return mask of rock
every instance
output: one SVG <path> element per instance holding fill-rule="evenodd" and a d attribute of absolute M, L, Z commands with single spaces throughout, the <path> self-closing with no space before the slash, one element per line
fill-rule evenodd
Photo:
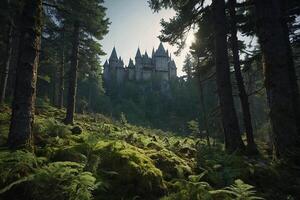
<path fill-rule="evenodd" d="M 78 125 L 74 126 L 71 130 L 72 134 L 76 135 L 80 135 L 83 131 L 83 129 L 79 126 Z"/>

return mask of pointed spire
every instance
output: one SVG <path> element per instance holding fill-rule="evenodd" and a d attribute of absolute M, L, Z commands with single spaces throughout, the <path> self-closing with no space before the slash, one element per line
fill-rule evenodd
<path fill-rule="evenodd" d="M 136 54 L 136 58 L 141 58 L 142 57 L 141 54 L 139 47 Z"/>
<path fill-rule="evenodd" d="M 104 64 L 104 68 L 109 67 L 108 61 L 106 60 Z"/>
<path fill-rule="evenodd" d="M 149 57 L 147 53 L 147 51 L 145 51 L 145 54 L 144 54 L 146 58 L 150 58 Z"/>
<path fill-rule="evenodd" d="M 134 68 L 133 60 L 130 58 L 128 66 L 128 68 Z"/>
<path fill-rule="evenodd" d="M 156 56 L 166 56 L 166 52 L 162 43 L 161 41 L 160 44 L 156 52 Z"/>
<path fill-rule="evenodd" d="M 121 57 L 119 57 L 118 61 L 119 67 L 123 67 L 124 65 L 124 63 Z"/>
<path fill-rule="evenodd" d="M 152 53 L 152 57 L 153 59 L 155 55 L 155 51 L 153 46 Z"/>
<path fill-rule="evenodd" d="M 113 49 L 110 57 L 109 60 L 117 61 L 118 59 L 118 58 L 115 47 Z"/>

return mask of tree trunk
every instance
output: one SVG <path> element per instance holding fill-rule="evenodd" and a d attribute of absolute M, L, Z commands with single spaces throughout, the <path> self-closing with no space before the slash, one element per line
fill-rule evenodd
<path fill-rule="evenodd" d="M 65 54 L 64 49 L 64 43 L 62 46 L 61 63 L 59 71 L 59 95 L 58 100 L 59 108 L 61 109 L 63 108 L 64 100 L 63 102 L 64 98 L 64 58 L 65 60 L 64 52 Z"/>
<path fill-rule="evenodd" d="M 300 122 L 299 111 L 300 107 L 299 100 L 299 93 L 294 65 L 291 50 L 287 25 L 280 0 L 254 0 L 256 10 L 258 35 L 263 55 L 263 59 L 265 84 L 270 112 L 270 118 L 274 141 L 273 140 L 276 156 L 293 162 L 300 166 L 300 160 L 299 156 L 300 152 Z"/>
<path fill-rule="evenodd" d="M 204 96 L 203 84 L 201 79 L 202 79 L 201 73 L 199 68 L 200 66 L 199 67 L 200 62 L 198 57 L 197 62 L 197 72 L 199 84 L 200 99 L 203 115 L 205 128 L 206 130 L 206 136 L 207 144 L 210 148 L 211 144 L 210 139 L 210 133 L 208 123 L 207 116 L 207 112 L 205 107 Z"/>
<path fill-rule="evenodd" d="M 2 73 L 0 87 L 1 85 L 0 94 L 0 105 L 4 103 L 6 95 L 7 82 L 8 78 L 10 63 L 12 52 L 12 35 L 13 27 L 12 23 L 10 23 L 8 28 L 7 41 L 6 58 L 5 65 L 4 69 Z"/>
<path fill-rule="evenodd" d="M 6 96 L 12 99 L 14 94 L 15 83 L 17 64 L 18 66 L 18 61 L 20 34 L 20 25 L 18 24 L 21 20 L 19 15 L 17 15 L 14 21 L 15 25 L 13 28 L 12 39 L 12 50 L 10 62 L 9 71 L 8 81 L 7 85 Z"/>
<path fill-rule="evenodd" d="M 69 74 L 69 89 L 68 94 L 67 111 L 65 121 L 66 124 L 73 124 L 74 120 L 75 104 L 76 99 L 77 81 L 78 62 L 79 44 L 79 22 L 75 22 L 74 24 L 73 41 L 72 53 L 71 62 L 71 66 Z"/>
<path fill-rule="evenodd" d="M 16 75 L 16 79 L 14 95 L 14 99 L 12 105 L 12 114 L 9 134 L 8 139 L 8 146 L 12 149 L 22 148 L 23 147 L 32 149 L 32 127 L 34 119 L 34 107 L 36 87 L 37 71 L 39 56 L 41 36 L 41 31 L 42 25 L 41 21 L 42 15 L 42 0 L 26 0 L 23 8 L 20 26 L 20 40 L 18 60 Z"/>
<path fill-rule="evenodd" d="M 232 89 L 230 77 L 230 70 L 228 58 L 227 37 L 227 25 L 225 11 L 225 0 L 213 0 L 213 6 L 215 22 L 215 45 L 216 67 L 217 89 L 219 97 L 221 113 L 222 121 L 223 128 L 225 137 L 225 147 L 228 152 L 240 151 L 244 151 L 244 145 L 241 137 L 240 132 L 236 111 L 234 106 L 234 102 L 232 94 Z"/>
<path fill-rule="evenodd" d="M 51 80 L 52 84 L 52 92 L 51 90 L 52 96 L 52 104 L 53 106 L 57 106 L 58 102 L 57 104 L 58 100 L 58 96 L 57 85 L 58 87 L 57 80 L 57 72 L 58 68 L 56 64 L 54 67 L 53 73 L 52 71 L 52 76 Z"/>
<path fill-rule="evenodd" d="M 235 6 L 236 8 L 236 0 L 230 0 L 228 1 L 230 17 L 231 18 L 230 22 L 230 26 L 231 38 L 230 36 L 231 43 L 231 47 L 233 56 L 233 60 L 235 75 L 238 87 L 239 95 L 243 113 L 243 120 L 246 133 L 247 143 L 247 149 L 248 153 L 252 154 L 256 154 L 258 153 L 256 145 L 254 140 L 252 123 L 248 97 L 247 93 L 245 89 L 243 77 L 241 72 L 241 68 L 239 56 L 238 42 L 237 33 L 237 24 Z"/>

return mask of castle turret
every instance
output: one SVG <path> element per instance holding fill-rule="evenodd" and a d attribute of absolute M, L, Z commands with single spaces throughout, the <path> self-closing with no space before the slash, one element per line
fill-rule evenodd
<path fill-rule="evenodd" d="M 156 52 L 155 53 L 155 58 L 154 56 L 155 62 L 155 69 L 157 72 L 157 73 L 162 80 L 168 80 L 169 78 L 169 65 L 168 67 L 169 60 L 168 55 L 164 48 L 162 43 L 161 42 Z"/>
<path fill-rule="evenodd" d="M 141 80 L 142 78 L 142 71 L 143 67 L 142 62 L 142 57 L 140 51 L 140 49 L 138 48 L 135 59 L 136 63 L 135 68 L 135 72 L 136 80 Z"/>
<path fill-rule="evenodd" d="M 103 64 L 104 69 L 103 73 L 104 79 L 104 81 L 108 81 L 110 78 L 109 65 L 107 60 L 106 59 L 104 66 Z"/>
<path fill-rule="evenodd" d="M 174 60 L 171 60 L 169 63 L 169 79 L 172 79 L 177 77 L 177 68 Z"/>
<path fill-rule="evenodd" d="M 118 63 L 117 67 L 120 68 L 124 68 L 124 63 L 121 57 L 119 57 L 118 62 Z"/>
<path fill-rule="evenodd" d="M 103 66 L 104 68 L 108 68 L 109 66 L 108 61 L 106 60 Z"/>
<path fill-rule="evenodd" d="M 115 47 L 114 47 L 112 51 L 111 55 L 109 59 L 109 63 L 111 68 L 116 68 L 118 64 L 118 58 Z"/>
<path fill-rule="evenodd" d="M 134 80 L 135 78 L 135 68 L 134 70 L 135 67 L 132 59 L 130 58 L 128 66 L 128 76 L 129 80 Z"/>
<path fill-rule="evenodd" d="M 116 74 L 117 82 L 120 84 L 124 81 L 126 73 L 125 72 L 124 63 L 121 57 L 119 57 L 116 70 Z"/>
<path fill-rule="evenodd" d="M 142 59 L 141 53 L 139 48 L 138 48 L 135 58 L 136 63 L 141 63 Z"/>

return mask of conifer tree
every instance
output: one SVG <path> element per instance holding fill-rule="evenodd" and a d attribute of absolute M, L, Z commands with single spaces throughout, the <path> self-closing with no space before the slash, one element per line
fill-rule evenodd
<path fill-rule="evenodd" d="M 71 27 L 72 31 L 72 45 L 71 62 L 70 71 L 68 72 L 69 80 L 68 78 L 69 86 L 68 84 L 67 107 L 67 111 L 65 121 L 66 124 L 72 124 L 74 120 L 74 115 L 76 103 L 76 96 L 79 62 L 80 48 L 91 41 L 96 42 L 95 40 L 101 40 L 107 32 L 108 24 L 108 20 L 105 16 L 105 8 L 102 6 L 103 0 L 81 1 L 83 0 L 64 0 L 61 6 L 65 9 L 60 13 L 64 21 L 66 27 Z"/>
<path fill-rule="evenodd" d="M 234 71 L 238 88 L 239 94 L 243 115 L 243 120 L 246 134 L 247 142 L 247 147 L 248 153 L 253 154 L 258 154 L 257 150 L 256 145 L 254 141 L 253 131 L 252 124 L 250 109 L 247 92 L 246 91 L 244 81 L 241 70 L 241 65 L 239 55 L 239 51 L 237 33 L 237 27 L 236 4 L 236 0 L 229 0 L 228 3 L 229 12 L 230 16 L 230 40 L 233 59 L 233 61 Z"/>
<path fill-rule="evenodd" d="M 16 75 L 16 80 L 14 93 L 14 97 L 12 105 L 12 114 L 8 142 L 9 147 L 13 149 L 23 147 L 31 147 L 32 141 L 32 127 L 34 119 L 34 107 L 36 87 L 37 69 L 39 61 L 39 54 L 41 34 L 42 24 L 42 0 L 25 0 L 21 3 L 24 3 L 20 20 L 20 40 L 18 61 Z"/>
<path fill-rule="evenodd" d="M 215 51 L 216 65 L 217 87 L 217 91 L 219 96 L 222 122 L 225 138 L 225 145 L 228 152 L 240 151 L 244 151 L 244 145 L 240 133 L 238 121 L 233 101 L 228 57 L 227 40 L 227 34 L 225 8 L 225 0 L 215 0 L 213 3 L 214 21 L 215 27 L 214 31 L 215 37 Z M 178 46 L 180 51 L 185 43 L 185 34 L 191 27 L 191 26 L 196 24 L 206 9 L 203 6 L 204 0 L 201 1 L 197 0 L 186 1 L 150 0 L 150 7 L 157 11 L 164 7 L 165 8 L 173 8 L 177 13 L 175 17 L 170 20 L 170 22 L 162 21 L 163 30 L 160 38 L 164 41 L 167 41 Z"/>
<path fill-rule="evenodd" d="M 257 32 L 263 56 L 263 65 L 268 102 L 270 110 L 270 118 L 273 134 L 275 151 L 278 158 L 282 158 L 295 163 L 300 167 L 300 161 L 299 157 L 300 149 L 300 114 L 299 91 L 293 58 L 289 38 L 289 32 L 286 19 L 287 17 L 285 1 L 275 0 L 254 0 L 255 7 Z"/>
<path fill-rule="evenodd" d="M 230 78 L 230 68 L 228 58 L 227 33 L 227 27 L 225 11 L 225 0 L 213 0 L 213 6 L 215 34 L 215 54 L 217 86 L 218 93 L 220 102 L 220 106 L 222 118 L 222 122 L 225 136 L 225 147 L 229 152 L 233 152 L 237 150 L 243 150 L 244 146 L 243 142 L 241 138 L 237 115 L 235 110 L 233 97 L 232 94 L 232 88 Z"/>

